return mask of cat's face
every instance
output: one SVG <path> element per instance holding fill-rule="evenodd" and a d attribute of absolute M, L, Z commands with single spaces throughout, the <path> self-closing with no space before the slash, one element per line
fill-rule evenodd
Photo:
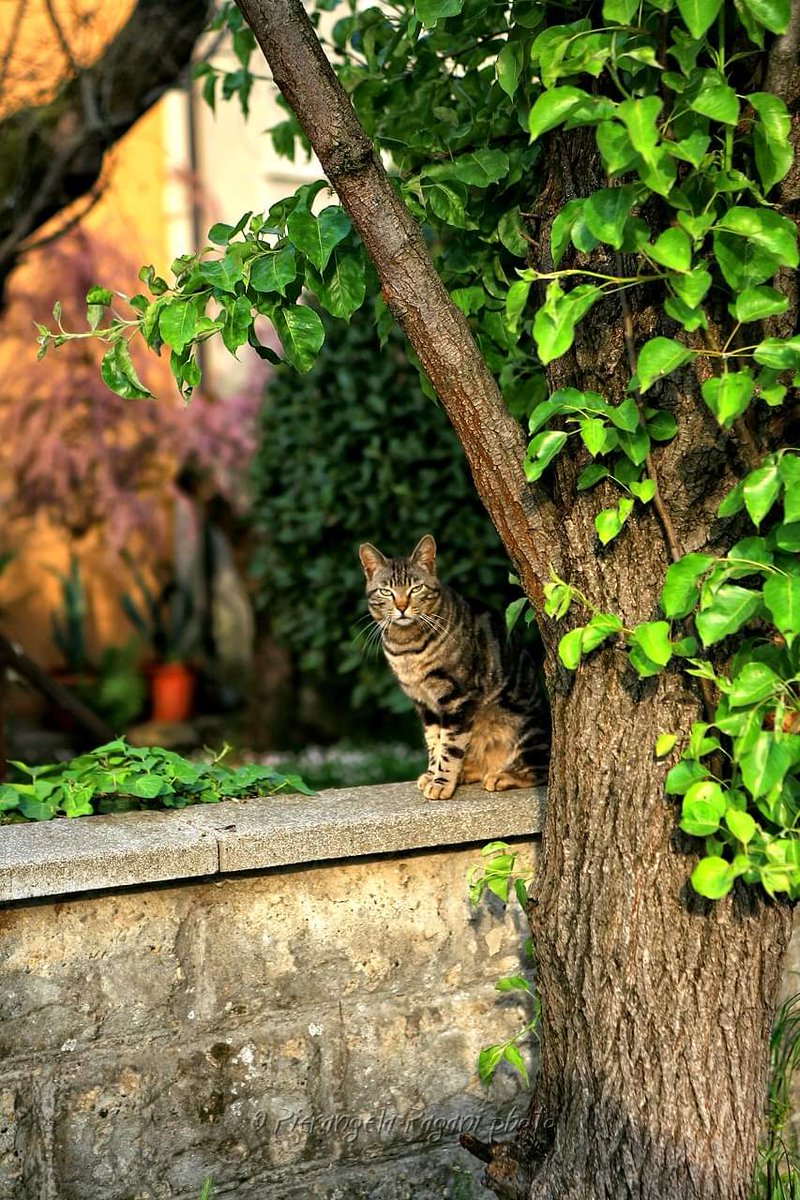
<path fill-rule="evenodd" d="M 360 547 L 359 554 L 366 578 L 366 590 L 370 614 L 377 623 L 407 628 L 416 623 L 428 624 L 439 603 L 440 588 L 435 571 L 435 543 L 432 535 L 425 535 L 409 557 L 388 558 L 368 542 Z"/>

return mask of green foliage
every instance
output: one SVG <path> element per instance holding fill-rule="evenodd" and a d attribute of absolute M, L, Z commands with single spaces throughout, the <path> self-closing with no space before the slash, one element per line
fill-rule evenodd
<path fill-rule="evenodd" d="M 358 543 L 368 539 L 389 553 L 406 553 L 422 533 L 433 530 L 439 544 L 442 576 L 449 582 L 498 610 L 505 606 L 507 562 L 494 530 L 476 498 L 461 449 L 444 416 L 421 392 L 416 372 L 408 365 L 403 338 L 393 330 L 382 348 L 369 322 L 359 318 L 342 327 L 325 318 L 326 345 L 312 370 L 303 377 L 286 368 L 278 368 L 269 384 L 262 414 L 259 448 L 254 460 L 252 518 L 259 538 L 251 566 L 258 583 L 257 600 L 268 610 L 273 636 L 292 652 L 302 678 L 324 692 L 331 704 L 357 709 L 359 725 L 376 721 L 379 711 L 407 709 L 409 705 L 387 671 L 373 638 L 374 625 L 365 614 L 363 574 L 357 556 Z"/>
<path fill-rule="evenodd" d="M 232 770 L 222 762 L 228 747 L 205 763 L 188 760 L 171 751 L 156 747 L 136 748 L 119 739 L 67 762 L 33 767 L 20 762 L 11 762 L 21 781 L 0 784 L 0 823 L 49 820 L 56 817 L 72 817 L 140 809 L 179 809 L 191 804 L 214 803 L 224 799 L 272 794 L 282 789 L 312 793 L 296 775 L 284 775 L 270 767 L 247 765 Z"/>
<path fill-rule="evenodd" d="M 766 1132 L 759 1149 L 751 1200 L 800 1200 L 800 1148 L 791 1121 L 793 1110 L 792 1087 L 800 1059 L 800 994 L 796 993 L 788 998 L 780 1007 L 771 1033 L 766 1122 Z"/>
<path fill-rule="evenodd" d="M 188 587 L 173 579 L 168 580 L 155 591 L 149 586 L 132 556 L 124 555 L 125 560 L 133 578 L 137 595 L 136 599 L 126 592 L 121 598 L 121 608 L 145 645 L 150 647 L 157 662 L 184 662 L 192 653 L 196 634 L 193 624 L 195 609 L 193 594 Z"/>
<path fill-rule="evenodd" d="M 61 614 L 51 614 L 51 623 L 53 642 L 63 657 L 66 667 L 71 671 L 79 672 L 87 670 L 89 664 L 85 633 L 85 624 L 87 613 L 86 598 L 77 557 L 71 553 L 68 572 L 55 571 L 60 585 L 62 608 Z"/>
<path fill-rule="evenodd" d="M 534 1036 L 539 1023 L 541 1010 L 540 1001 L 527 978 L 518 974 L 499 979 L 495 989 L 503 994 L 520 992 L 525 995 L 530 1003 L 531 1009 L 528 1020 L 518 1032 L 504 1042 L 486 1046 L 480 1051 L 477 1062 L 477 1070 L 482 1083 L 487 1087 L 501 1062 L 506 1062 L 519 1073 L 525 1084 L 529 1084 L 528 1071 L 518 1046 Z M 486 845 L 481 851 L 484 862 L 469 869 L 467 877 L 469 901 L 473 907 L 477 907 L 486 891 L 495 896 L 505 905 L 512 890 L 519 905 L 526 913 L 527 901 L 527 888 L 523 878 L 514 875 L 516 854 L 506 842 L 496 841 Z M 526 945 L 526 957 L 532 958 L 532 944 L 529 938 Z"/>

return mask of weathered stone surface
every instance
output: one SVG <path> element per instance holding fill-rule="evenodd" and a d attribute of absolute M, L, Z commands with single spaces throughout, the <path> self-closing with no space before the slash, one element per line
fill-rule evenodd
<path fill-rule="evenodd" d="M 0 902 L 284 865 L 491 840 L 498 837 L 528 836 L 541 830 L 544 790 L 536 788 L 489 794 L 478 787 L 460 788 L 449 802 L 426 802 L 413 783 L 378 787 L 324 791 L 315 797 L 283 796 L 191 807 L 178 812 L 130 813 L 5 827 L 0 842 Z"/>
<path fill-rule="evenodd" d="M 518 1079 L 504 1066 L 487 1096 L 474 1074 L 479 1047 L 512 1035 L 524 1019 L 524 1006 L 494 991 L 496 978 L 519 969 L 524 931 L 512 911 L 471 911 L 466 901 L 465 870 L 479 860 L 478 847 L 329 863 L 0 906 L 0 1054 L 5 1062 L 0 1115 L 0 1200 L 197 1200 L 202 1179 L 211 1174 L 219 1193 L 237 1200 L 299 1200 L 305 1197 L 433 1200 L 451 1194 L 452 1163 L 468 1164 L 455 1142 L 461 1130 L 485 1137 L 510 1135 L 491 1123 L 523 1115 Z M 521 845 L 521 861 L 530 865 L 530 852 Z"/>

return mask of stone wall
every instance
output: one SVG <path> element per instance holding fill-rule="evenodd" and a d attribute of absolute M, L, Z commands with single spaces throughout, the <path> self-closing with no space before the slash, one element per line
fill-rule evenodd
<path fill-rule="evenodd" d="M 524 1020 L 524 1005 L 493 990 L 497 977 L 518 971 L 524 931 L 518 909 L 469 910 L 464 877 L 483 843 L 498 836 L 514 840 L 528 865 L 542 796 L 524 791 L 497 797 L 462 788 L 454 801 L 432 807 L 406 784 L 298 799 L 238 802 L 175 814 L 137 814 L 3 829 L 0 850 L 0 997 L 0 1200 L 196 1200 L 204 1176 L 213 1177 L 215 1197 L 267 1200 L 485 1196 L 478 1166 L 457 1145 L 458 1131 L 504 1137 L 525 1110 L 517 1078 L 503 1067 L 488 1093 L 477 1079 L 474 1062 L 481 1046 L 511 1036 Z M 344 841 L 359 858 L 345 858 Z"/>

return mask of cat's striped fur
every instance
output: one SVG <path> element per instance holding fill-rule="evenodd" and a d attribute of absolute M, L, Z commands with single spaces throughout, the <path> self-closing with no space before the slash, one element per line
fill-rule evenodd
<path fill-rule="evenodd" d="M 549 745 L 549 718 L 547 704 L 537 672 L 527 651 L 508 642 L 502 618 L 487 611 L 478 611 L 436 577 L 434 537 L 425 534 L 409 557 L 387 558 L 371 544 L 362 544 L 359 553 L 365 573 L 369 612 L 379 626 L 384 653 L 404 692 L 411 698 L 422 721 L 428 756 L 428 770 L 416 781 L 427 799 L 448 799 L 459 784 L 479 781 L 490 791 L 546 782 Z"/>

